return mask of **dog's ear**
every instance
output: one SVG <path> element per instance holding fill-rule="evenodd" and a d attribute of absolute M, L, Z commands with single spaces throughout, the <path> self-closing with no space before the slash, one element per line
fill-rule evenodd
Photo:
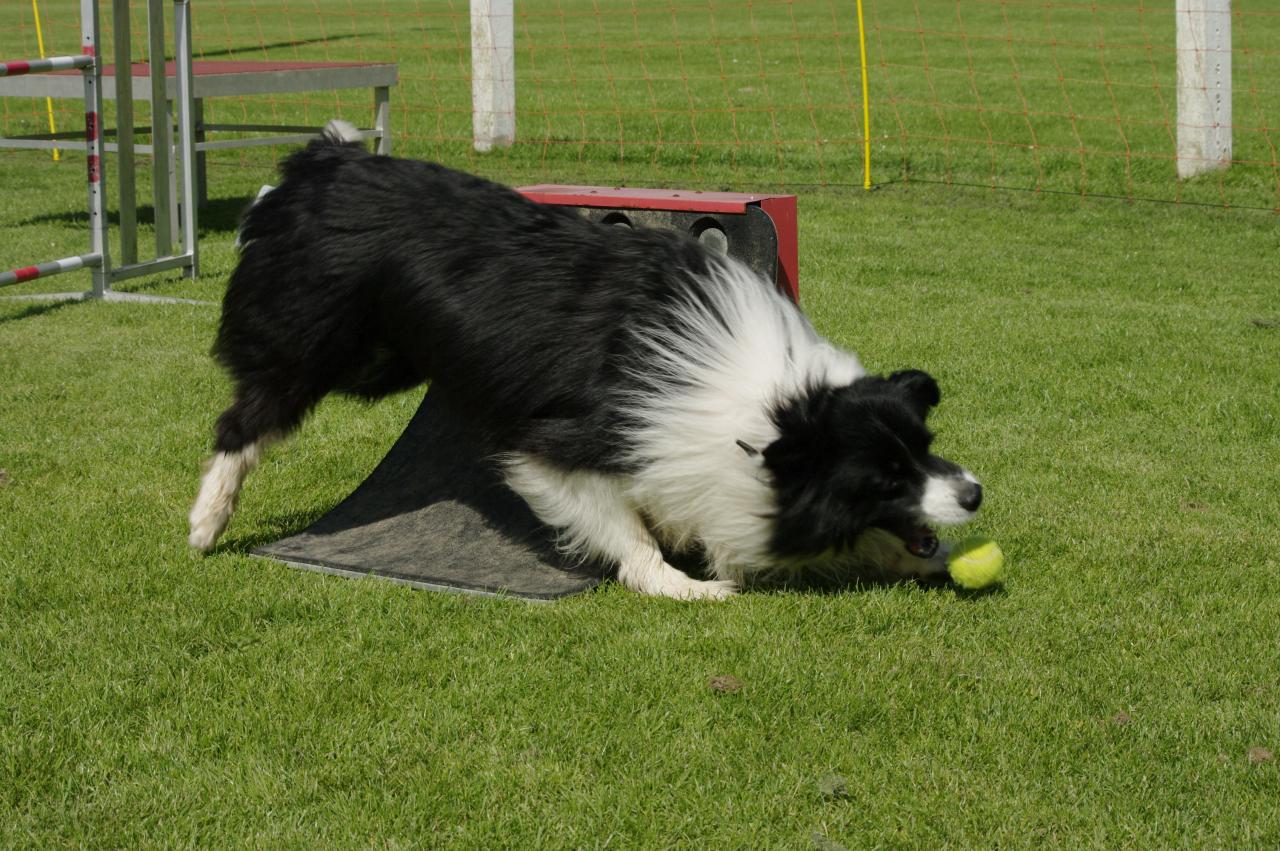
<path fill-rule="evenodd" d="M 902 388 L 905 392 L 912 405 L 918 412 L 922 418 L 926 416 L 929 410 L 939 404 L 941 397 L 940 389 L 934 378 L 926 372 L 912 369 L 895 372 L 890 375 L 888 380 Z"/>

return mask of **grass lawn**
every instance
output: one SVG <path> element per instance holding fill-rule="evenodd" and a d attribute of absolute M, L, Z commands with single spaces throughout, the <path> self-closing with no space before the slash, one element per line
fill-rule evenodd
<path fill-rule="evenodd" d="M 207 357 L 216 307 L 0 302 L 0 542 L 0 808 L 0 845 L 240 844 L 797 847 L 823 837 L 845 845 L 1273 846 L 1280 838 L 1280 766 L 1260 749 L 1280 750 L 1280 611 L 1273 540 L 1280 445 L 1273 372 L 1280 344 L 1270 265 L 1277 239 L 1270 216 L 916 186 L 865 194 L 814 190 L 801 198 L 803 299 L 819 327 L 879 370 L 920 365 L 939 376 L 946 398 L 936 417 L 942 451 L 980 471 L 991 496 L 979 529 L 1001 539 L 1013 563 L 1004 591 L 979 597 L 901 586 L 838 594 L 750 594 L 718 606 L 638 598 L 615 587 L 551 605 L 445 596 L 300 572 L 244 554 L 250 544 L 304 525 L 352 489 L 384 453 L 416 407 L 416 392 L 370 407 L 331 399 L 293 442 L 274 451 L 248 486 L 225 552 L 203 559 L 186 550 L 184 517 L 227 385 Z M 162 281 L 155 290 L 198 295 L 216 287 L 226 267 L 228 234 L 210 234 L 210 277 L 194 285 Z M 4 223 L 32 251 L 46 234 Z M 736 694 L 708 687 L 719 674 L 742 680 Z M 845 796 L 823 796 L 822 780 L 843 777 Z"/>
<path fill-rule="evenodd" d="M 201 558 L 185 547 L 185 517 L 228 385 L 208 356 L 217 306 L 0 302 L 0 847 L 815 847 L 1275 847 L 1280 844 L 1280 560 L 1275 549 L 1280 447 L 1275 215 L 1264 213 L 913 183 L 866 191 L 800 184 L 801 296 L 818 328 L 878 371 L 920 366 L 939 378 L 945 398 L 934 419 L 939 451 L 979 473 L 989 500 L 973 530 L 998 538 L 1012 562 L 1003 589 L 981 596 L 905 585 L 833 593 L 751 593 L 718 605 L 639 598 L 613 585 L 549 605 L 435 594 L 302 572 L 248 555 L 251 546 L 306 525 L 342 498 L 373 468 L 417 408 L 420 390 L 368 406 L 333 398 L 250 479 L 223 550 Z M 87 242 L 80 155 L 55 166 L 42 152 L 0 153 L 0 268 L 81 252 Z M 234 215 L 270 173 L 266 154 L 215 160 L 212 207 L 202 217 L 203 278 L 142 278 L 128 288 L 217 301 L 233 263 Z M 440 158 L 509 180 L 606 180 L 619 163 L 530 144 L 485 160 L 468 153 L 425 112 L 401 112 L 401 152 Z M 700 184 L 746 187 L 790 174 L 743 160 L 697 164 Z M 627 167 L 677 185 L 691 172 L 679 153 L 650 152 Z M 6 290 L 7 294 L 85 288 L 83 273 Z M 260 35 L 272 43 L 291 37 L 282 25 Z M 421 64 L 405 87 L 428 84 Z"/>
<path fill-rule="evenodd" d="M 515 4 L 517 147 L 483 157 L 472 151 L 469 14 L 467 3 L 425 3 L 420 0 L 309 0 L 213 0 L 193 9 L 196 60 L 396 61 L 401 75 L 392 99 L 392 122 L 400 149 L 512 180 L 678 186 L 861 185 L 863 125 L 857 20 L 853 4 L 834 0 L 729 0 L 659 3 L 582 0 L 522 0 Z M 936 182 L 1280 210 L 1280 84 L 1280 15 L 1255 0 L 1233 5 L 1233 168 L 1185 182 L 1175 180 L 1177 101 L 1175 17 L 1168 6 L 1123 0 L 1106 4 L 922 0 L 865 0 L 873 180 L 877 182 Z M 209 123 L 322 123 L 337 113 L 363 122 L 372 110 L 367 91 L 210 99 L 205 106 Z M 0 57 L 34 56 L 36 42 L 30 2 L 0 4 Z M 78 5 L 70 0 L 40 2 L 47 50 L 76 53 L 79 39 Z M 48 130 L 43 100 L 0 98 L 0 129 L 11 134 Z M 215 168 L 265 167 L 273 158 L 259 149 L 214 155 Z M 60 100 L 56 105 L 59 128 L 82 125 L 80 104 Z M 140 0 L 135 0 L 133 50 L 139 59 L 147 37 Z M 140 126 L 149 122 L 145 105 L 138 104 Z"/>

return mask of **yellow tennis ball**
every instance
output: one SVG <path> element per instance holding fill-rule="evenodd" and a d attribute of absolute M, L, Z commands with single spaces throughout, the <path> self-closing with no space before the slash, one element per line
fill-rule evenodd
<path fill-rule="evenodd" d="M 948 570 L 952 579 L 958 586 L 970 590 L 979 590 L 1000 581 L 1004 565 L 1004 556 L 996 541 L 983 537 L 971 537 L 955 545 L 947 560 Z"/>

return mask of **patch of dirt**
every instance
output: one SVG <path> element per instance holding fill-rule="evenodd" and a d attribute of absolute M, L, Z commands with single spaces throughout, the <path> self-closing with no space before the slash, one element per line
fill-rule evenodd
<path fill-rule="evenodd" d="M 1254 747 L 1249 749 L 1248 754 L 1248 759 L 1251 764 L 1260 764 L 1272 761 L 1275 755 L 1271 749 L 1264 747 Z"/>
<path fill-rule="evenodd" d="M 820 797 L 827 800 L 843 800 L 849 797 L 847 784 L 844 778 L 838 775 L 832 774 L 820 778 L 817 782 L 817 787 Z"/>
<path fill-rule="evenodd" d="M 712 691 L 720 693 L 737 693 L 743 688 L 743 682 L 738 678 L 731 675 L 720 675 L 711 677 L 708 681 L 708 686 Z"/>

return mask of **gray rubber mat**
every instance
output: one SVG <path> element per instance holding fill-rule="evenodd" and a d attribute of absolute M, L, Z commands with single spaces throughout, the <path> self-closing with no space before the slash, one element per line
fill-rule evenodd
<path fill-rule="evenodd" d="M 593 588 L 601 579 L 598 571 L 574 569 L 555 551 L 552 534 L 502 482 L 483 450 L 437 390 L 428 394 L 408 427 L 377 468 L 351 495 L 307 529 L 253 551 L 294 566 L 342 575 L 378 577 L 425 589 L 514 596 L 546 601 Z"/>

